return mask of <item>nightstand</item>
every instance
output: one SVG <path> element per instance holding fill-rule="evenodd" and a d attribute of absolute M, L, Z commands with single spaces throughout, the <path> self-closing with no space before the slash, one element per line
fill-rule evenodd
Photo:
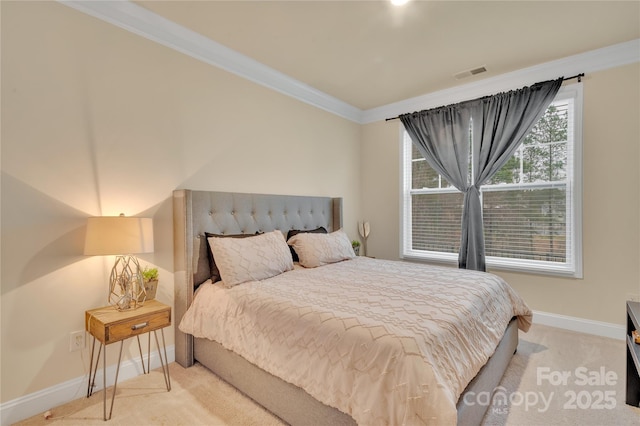
<path fill-rule="evenodd" d="M 149 373 L 150 364 L 151 331 L 154 335 L 167 390 L 171 390 L 170 380 L 163 329 L 171 324 L 171 308 L 155 300 L 148 300 L 142 306 L 136 309 L 121 311 L 112 306 L 104 307 L 85 311 L 85 328 L 93 337 L 93 341 L 88 382 L 87 397 L 92 396 L 95 379 L 102 350 L 104 347 L 103 362 L 103 417 L 105 421 L 111 419 L 124 341 L 129 338 L 136 337 L 141 359 L 143 374 Z M 120 341 L 120 349 L 108 418 L 106 410 L 106 349 L 108 345 Z M 139 336 L 144 333 L 149 333 L 147 353 L 147 368 L 145 368 Z M 97 339 L 100 343 L 96 359 L 94 364 L 94 354 Z M 162 344 L 162 352 L 159 344 L 157 330 L 161 330 Z"/>

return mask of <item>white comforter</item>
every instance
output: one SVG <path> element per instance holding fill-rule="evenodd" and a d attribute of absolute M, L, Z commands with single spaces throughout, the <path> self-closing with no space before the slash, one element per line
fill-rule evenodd
<path fill-rule="evenodd" d="M 526 331 L 531 323 L 531 312 L 521 298 L 500 278 L 492 274 L 359 257 L 355 259 L 311 269 L 299 268 L 265 280 L 249 282 L 227 289 L 218 284 L 201 284 L 193 303 L 179 325 L 181 331 L 216 341 L 265 370 L 304 389 L 315 398 L 350 415 L 361 425 L 455 424 L 457 398 L 494 351 L 512 316 L 519 315 L 519 328 Z"/>

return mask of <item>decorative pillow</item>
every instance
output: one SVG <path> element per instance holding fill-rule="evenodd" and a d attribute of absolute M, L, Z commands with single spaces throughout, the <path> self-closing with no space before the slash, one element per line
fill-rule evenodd
<path fill-rule="evenodd" d="M 254 234 L 232 234 L 228 235 L 220 234 L 216 234 L 205 232 L 205 236 L 207 239 L 207 251 L 210 269 L 210 278 L 212 282 L 216 282 L 221 280 L 221 277 L 219 271 L 215 262 L 215 259 L 211 250 L 211 246 L 208 242 L 210 237 L 225 238 L 245 238 L 250 237 L 261 234 L 259 231 Z"/>
<path fill-rule="evenodd" d="M 270 232 L 246 238 L 224 238 L 212 237 L 208 239 L 214 257 L 224 285 L 230 287 L 244 282 L 269 278 L 293 269 L 293 261 L 288 247 L 281 231 L 277 230 Z"/>
<path fill-rule="evenodd" d="M 310 233 L 300 233 L 290 238 L 287 243 L 293 247 L 298 255 L 300 264 L 305 267 L 310 268 L 354 258 L 355 256 L 351 243 L 346 233 L 341 229 L 330 234 Z"/>
<path fill-rule="evenodd" d="M 326 234 L 327 230 L 323 227 L 319 227 L 313 230 L 289 230 L 287 234 L 287 241 L 292 237 L 300 233 L 319 233 Z M 299 258 L 297 254 L 292 246 L 290 246 L 290 248 L 292 256 L 294 262 L 298 262 Z"/>

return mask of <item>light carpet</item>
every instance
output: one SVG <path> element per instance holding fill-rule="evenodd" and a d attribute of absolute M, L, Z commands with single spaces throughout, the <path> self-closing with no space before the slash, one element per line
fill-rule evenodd
<path fill-rule="evenodd" d="M 528 333 L 521 333 L 518 348 L 492 401 L 485 395 L 477 395 L 468 400 L 473 403 L 491 404 L 482 425 L 640 425 L 640 408 L 625 405 L 626 345 L 624 341 L 605 338 L 534 324 Z M 280 426 L 284 423 L 198 364 L 186 370 L 173 362 L 170 366 L 172 390 L 167 393 L 161 370 L 119 383 L 110 425 L 197 425 Z M 102 391 L 89 398 L 82 398 L 51 410 L 52 417 L 47 421 L 41 413 L 17 425 L 103 425 Z"/>
<path fill-rule="evenodd" d="M 484 426 L 503 425 L 628 425 L 640 426 L 640 408 L 625 405 L 626 365 L 626 341 L 607 338 L 534 324 L 526 334 L 521 332 L 517 351 L 512 359 L 496 393 L 500 393 L 507 398 L 495 398 L 483 421 Z M 501 403 L 506 399 L 507 405 Z"/>

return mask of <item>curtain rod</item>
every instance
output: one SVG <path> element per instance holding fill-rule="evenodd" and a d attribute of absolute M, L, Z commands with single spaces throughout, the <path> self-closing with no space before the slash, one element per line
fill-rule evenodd
<path fill-rule="evenodd" d="M 563 81 L 566 81 L 574 79 L 578 79 L 578 82 L 581 82 L 582 77 L 586 76 L 585 75 L 584 73 L 582 73 L 569 77 L 563 78 Z M 397 117 L 387 118 L 386 117 L 385 121 L 389 121 L 399 119 L 399 116 L 395 116 Z M 433 109 L 438 109 L 436 108 L 435 108 Z"/>

